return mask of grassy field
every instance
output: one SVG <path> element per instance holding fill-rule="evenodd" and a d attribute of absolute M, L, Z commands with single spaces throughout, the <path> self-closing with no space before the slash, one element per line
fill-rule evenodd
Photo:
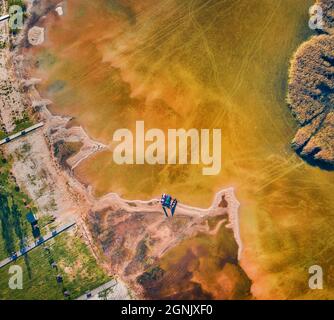
<path fill-rule="evenodd" d="M 0 153 L 0 230 L 1 234 L 0 241 L 0 259 L 3 259 L 8 256 L 14 251 L 18 250 L 28 241 L 32 239 L 32 234 L 30 225 L 26 219 L 26 214 L 30 211 L 36 213 L 36 209 L 26 195 L 20 190 L 10 172 L 11 164 L 11 159 L 5 159 Z"/>
<path fill-rule="evenodd" d="M 11 290 L 8 286 L 9 276 L 8 272 L 10 265 L 0 270 L 0 300 L 8 299 L 13 300 L 20 299 L 31 300 L 52 300 L 65 299 L 63 292 L 66 290 L 70 292 L 70 299 L 74 299 L 87 291 L 96 288 L 111 279 L 98 267 L 94 258 L 85 244 L 81 239 L 67 233 L 60 236 L 52 243 L 49 243 L 45 246 L 51 251 L 47 251 L 44 247 L 40 247 L 30 253 L 24 258 L 18 259 L 16 264 L 22 267 L 23 271 L 23 290 Z M 63 278 L 63 284 L 57 284 L 56 277 L 59 273 Z M 54 260 L 57 264 L 58 270 L 52 268 L 51 264 Z"/>
<path fill-rule="evenodd" d="M 83 240 L 79 237 L 78 233 L 69 232 L 59 236 L 55 239 L 50 241 L 42 247 L 37 248 L 25 256 L 18 259 L 16 264 L 23 268 L 23 290 L 9 290 L 8 282 L 10 276 L 8 272 L 11 264 L 0 270 L 0 300 L 5 299 L 64 299 L 63 291 L 70 291 L 70 298 L 72 299 L 106 282 L 110 279 L 98 265 Z M 10 256 L 13 251 L 19 250 L 21 246 L 33 240 L 31 228 L 25 216 L 30 210 L 37 211 L 28 197 L 20 190 L 10 172 L 12 162 L 0 155 L 0 260 Z M 42 234 L 46 232 L 44 228 L 53 221 L 51 216 L 43 216 L 38 219 Z M 63 276 L 63 284 L 59 285 L 56 280 L 57 273 Z M 51 262 L 56 262 L 58 270 L 51 267 Z"/>

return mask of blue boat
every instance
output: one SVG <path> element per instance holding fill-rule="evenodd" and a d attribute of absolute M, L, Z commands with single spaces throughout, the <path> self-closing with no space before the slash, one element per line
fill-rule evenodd
<path fill-rule="evenodd" d="M 171 196 L 167 194 L 163 194 L 161 198 L 161 201 L 162 207 L 167 218 L 168 217 L 169 217 L 167 209 L 169 209 L 171 213 L 172 218 L 173 217 L 178 203 L 177 199 L 173 199 Z"/>

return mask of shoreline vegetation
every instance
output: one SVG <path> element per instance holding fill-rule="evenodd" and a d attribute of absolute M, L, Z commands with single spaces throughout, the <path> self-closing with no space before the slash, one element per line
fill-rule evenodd
<path fill-rule="evenodd" d="M 323 30 L 318 30 L 318 34 L 313 37 L 299 47 L 291 61 L 289 73 L 289 85 L 287 101 L 292 113 L 300 127 L 292 143 L 292 146 L 296 153 L 310 164 L 330 171 L 334 170 L 334 58 L 334 1 L 323 0 L 319 0 L 315 3 L 320 5 L 323 10 Z"/>

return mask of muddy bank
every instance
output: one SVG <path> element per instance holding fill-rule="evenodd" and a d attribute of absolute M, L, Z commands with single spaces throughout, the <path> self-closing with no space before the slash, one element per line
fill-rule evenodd
<path fill-rule="evenodd" d="M 124 201 L 115 194 L 101 199 L 90 211 L 87 217 L 88 225 L 99 249 L 105 257 L 105 261 L 112 273 L 118 274 L 130 284 L 140 296 L 151 299 L 247 299 L 251 297 L 250 290 L 251 282 L 239 264 L 242 246 L 238 230 L 238 220 L 237 216 L 239 204 L 235 197 L 233 189 L 225 189 L 218 194 L 212 206 L 207 210 L 180 205 L 175 216 L 166 219 L 162 211 L 158 200 L 145 201 Z"/>

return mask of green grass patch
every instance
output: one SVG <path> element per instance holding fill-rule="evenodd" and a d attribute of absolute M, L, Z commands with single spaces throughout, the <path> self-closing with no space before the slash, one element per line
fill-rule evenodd
<path fill-rule="evenodd" d="M 7 137 L 7 135 L 4 131 L 0 130 L 0 140 L 1 140 Z"/>
<path fill-rule="evenodd" d="M 15 120 L 15 128 L 12 134 L 14 134 L 21 131 L 26 129 L 32 126 L 33 126 L 34 123 L 33 122 L 29 116 L 29 115 L 25 113 L 21 119 L 19 119 Z"/>
<path fill-rule="evenodd" d="M 23 0 L 8 0 L 8 7 L 16 5 L 20 6 L 24 11 L 26 10 L 26 6 Z"/>
<path fill-rule="evenodd" d="M 11 175 L 11 160 L 6 160 L 0 153 L 0 259 L 7 257 L 14 251 L 19 250 L 26 243 L 32 239 L 31 227 L 25 216 L 30 211 L 34 212 L 38 211 L 34 207 L 31 201 L 20 189 Z"/>

